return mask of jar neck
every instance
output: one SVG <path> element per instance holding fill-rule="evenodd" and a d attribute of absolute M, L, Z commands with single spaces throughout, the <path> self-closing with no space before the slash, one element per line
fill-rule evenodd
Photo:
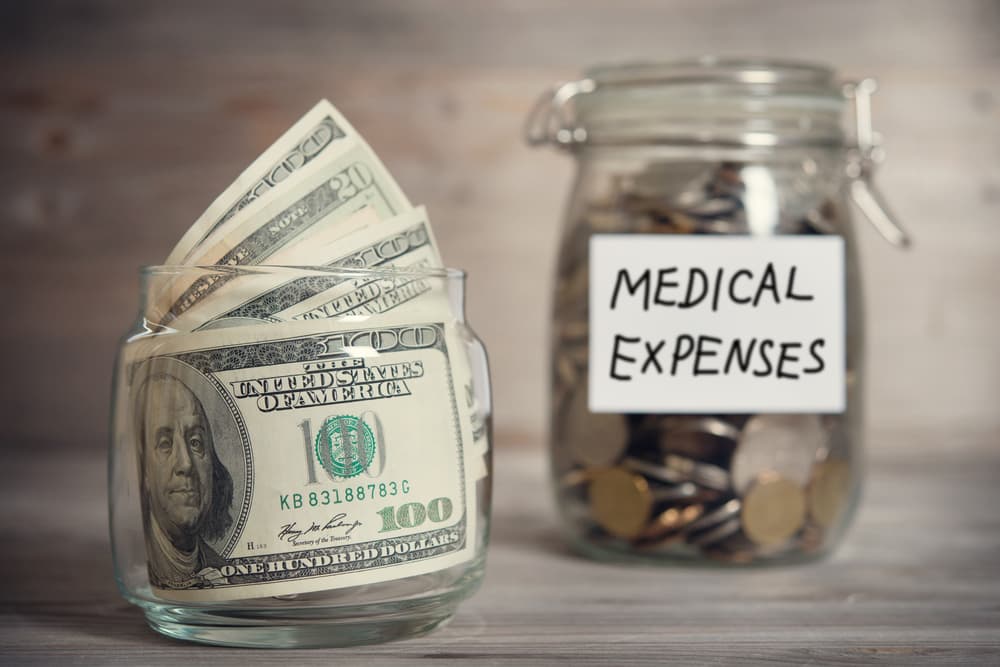
<path fill-rule="evenodd" d="M 841 123 L 846 101 L 831 69 L 805 64 L 754 61 L 725 61 L 705 59 L 689 63 L 623 65 L 589 69 L 578 93 L 571 98 L 579 143 L 590 145 L 650 145 L 746 147 L 841 147 L 845 139 Z"/>
<path fill-rule="evenodd" d="M 587 225 L 610 225 L 604 232 L 616 234 L 623 219 L 640 219 L 650 232 L 669 228 L 691 233 L 764 234 L 802 233 L 805 228 L 840 234 L 849 217 L 845 215 L 847 174 L 842 149 L 724 149 L 717 147 L 642 146 L 638 147 L 586 147 L 577 152 L 578 165 L 573 209 L 567 220 L 585 220 Z M 837 214 L 825 214 L 834 207 Z"/>
<path fill-rule="evenodd" d="M 739 145 L 705 144 L 695 144 L 681 145 L 668 143 L 656 144 L 596 144 L 585 143 L 574 147 L 572 153 L 580 162 L 605 162 L 624 161 L 649 163 L 687 161 L 755 163 L 777 164 L 809 161 L 829 167 L 830 175 L 840 178 L 844 175 L 844 166 L 849 156 L 849 150 L 839 146 L 807 146 L 761 147 Z"/>

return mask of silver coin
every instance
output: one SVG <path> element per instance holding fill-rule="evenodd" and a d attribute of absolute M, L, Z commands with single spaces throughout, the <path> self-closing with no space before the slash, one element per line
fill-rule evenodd
<path fill-rule="evenodd" d="M 653 497 L 655 502 L 673 502 L 683 500 L 688 500 L 700 496 L 700 490 L 695 484 L 687 482 L 667 488 L 653 490 Z"/>
<path fill-rule="evenodd" d="M 690 481 L 687 476 L 677 470 L 653 463 L 632 457 L 627 457 L 622 462 L 622 466 L 634 472 L 639 473 L 657 481 L 669 484 L 682 484 Z"/>
<path fill-rule="evenodd" d="M 760 475 L 770 471 L 803 486 L 808 483 L 812 466 L 827 444 L 827 432 L 816 415 L 774 415 L 757 415 L 747 422 L 733 456 L 730 469 L 732 486 L 739 495 L 743 495 Z"/>
<path fill-rule="evenodd" d="M 743 234 L 749 231 L 748 225 L 744 222 L 740 221 L 718 220 L 709 220 L 705 221 L 701 220 L 698 223 L 698 231 L 707 234 L 734 235 Z"/>
<path fill-rule="evenodd" d="M 698 417 L 693 420 L 691 426 L 692 429 L 717 437 L 737 441 L 740 435 L 740 429 L 728 422 L 718 418 L 712 417 Z"/>
<path fill-rule="evenodd" d="M 624 190 L 637 199 L 658 201 L 671 206 L 676 194 L 675 189 L 683 184 L 690 184 L 701 187 L 706 177 L 706 165 L 698 161 L 651 161 L 640 171 L 631 173 L 628 180 L 623 179 L 621 183 Z M 664 184 L 670 184 L 670 187 L 665 189 Z M 699 193 L 699 198 L 704 195 Z"/>
<path fill-rule="evenodd" d="M 628 457 L 622 461 L 622 465 L 630 470 L 644 475 L 654 480 L 668 484 L 682 484 L 688 482 L 716 491 L 727 491 L 730 487 L 729 473 L 721 467 L 697 461 L 692 459 L 671 454 L 664 457 L 662 464 L 633 457 Z"/>
<path fill-rule="evenodd" d="M 593 469 L 577 468 L 565 473 L 559 477 L 559 484 L 562 488 L 569 489 L 579 487 L 590 482 L 593 477 Z"/>
<path fill-rule="evenodd" d="M 716 418 L 706 417 L 697 418 L 669 418 L 661 420 L 662 430 L 658 436 L 658 448 L 662 454 L 678 454 L 700 461 L 709 461 L 728 464 L 729 459 L 737 444 L 740 432 L 735 426 Z"/>
<path fill-rule="evenodd" d="M 731 219 L 740 212 L 738 203 L 730 199 L 715 198 L 704 200 L 695 204 L 685 207 L 684 212 L 690 215 L 692 215 L 715 222 L 720 222 L 728 224 Z"/>
<path fill-rule="evenodd" d="M 589 361 L 589 347 L 585 344 L 567 346 L 563 351 L 567 358 L 579 369 L 584 370 L 588 367 Z"/>
<path fill-rule="evenodd" d="M 558 336 L 560 341 L 565 344 L 579 344 L 585 346 L 589 332 L 589 323 L 581 320 L 566 320 L 558 323 Z"/>
<path fill-rule="evenodd" d="M 589 282 L 589 266 L 585 257 L 581 257 L 573 266 L 568 268 L 566 274 L 558 281 L 555 300 L 557 308 L 563 311 L 569 310 L 574 311 L 586 307 Z"/>
<path fill-rule="evenodd" d="M 578 369 L 571 358 L 566 355 L 561 353 L 556 353 L 555 374 L 558 381 L 563 387 L 572 387 L 576 385 L 579 378 L 579 374 Z"/>
<path fill-rule="evenodd" d="M 564 438 L 565 445 L 572 453 L 575 460 L 585 465 L 596 467 L 613 465 L 622 457 L 627 446 L 628 436 L 627 423 L 621 414 L 597 413 L 589 412 L 586 389 L 582 387 L 572 397 L 565 419 Z"/>
<path fill-rule="evenodd" d="M 722 468 L 708 463 L 703 463 L 686 457 L 670 454 L 664 458 L 665 467 L 680 471 L 689 480 L 704 487 L 719 491 L 727 491 L 730 487 L 730 477 L 729 472 Z"/>
<path fill-rule="evenodd" d="M 712 545 L 731 537 L 740 531 L 741 526 L 739 518 L 725 521 L 715 527 L 701 533 L 693 535 L 689 535 L 688 542 L 695 545 L 704 547 Z"/>
<path fill-rule="evenodd" d="M 741 502 L 737 499 L 732 499 L 721 506 L 714 509 L 689 525 L 686 532 L 691 533 L 697 533 L 727 521 L 734 519 L 738 520 L 742 507 Z"/>
<path fill-rule="evenodd" d="M 627 230 L 629 221 L 623 213 L 617 209 L 601 209 L 595 208 L 588 211 L 585 217 L 586 224 L 594 231 L 605 233 Z"/>
<path fill-rule="evenodd" d="M 829 459 L 851 459 L 851 443 L 855 441 L 850 435 L 851 423 L 845 415 L 826 415 L 821 419 L 828 433 L 828 440 L 823 449 L 817 456 L 817 462 Z"/>
<path fill-rule="evenodd" d="M 813 209 L 805 213 L 801 221 L 796 221 L 801 227 L 806 227 L 815 232 L 821 234 L 836 234 L 835 218 L 825 216 L 821 209 Z"/>

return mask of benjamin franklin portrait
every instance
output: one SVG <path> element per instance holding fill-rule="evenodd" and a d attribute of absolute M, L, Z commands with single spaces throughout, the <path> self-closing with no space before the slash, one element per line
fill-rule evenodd
<path fill-rule="evenodd" d="M 226 562 L 207 544 L 222 537 L 232 524 L 233 478 L 217 455 L 211 426 L 202 402 L 187 384 L 171 374 L 157 373 L 148 376 L 138 388 L 135 405 L 139 445 L 140 488 L 146 539 L 150 582 L 154 587 L 177 589 L 207 587 L 226 582 L 218 569 Z"/>

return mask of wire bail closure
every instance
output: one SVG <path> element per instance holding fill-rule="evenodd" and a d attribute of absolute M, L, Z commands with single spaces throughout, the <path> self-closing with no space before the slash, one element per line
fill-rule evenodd
<path fill-rule="evenodd" d="M 847 83 L 842 87 L 845 98 L 853 100 L 855 113 L 855 145 L 849 149 L 847 171 L 849 182 L 849 193 L 853 202 L 883 238 L 896 247 L 905 248 L 911 245 L 911 238 L 888 206 L 874 182 L 875 166 L 885 160 L 885 152 L 881 146 L 881 136 L 873 130 L 871 114 L 871 96 L 878 90 L 877 82 L 870 77 L 856 82 Z"/>
<path fill-rule="evenodd" d="M 528 116 L 524 129 L 524 138 L 531 147 L 549 144 L 565 147 L 585 143 L 587 139 L 586 129 L 579 125 L 571 115 L 568 109 L 568 103 L 575 97 L 581 94 L 589 94 L 596 90 L 596 82 L 591 79 L 582 79 L 555 85 L 539 97 Z"/>
<path fill-rule="evenodd" d="M 855 129 L 854 145 L 849 147 L 846 174 L 849 180 L 849 192 L 851 199 L 868 221 L 885 240 L 896 247 L 905 248 L 912 244 L 911 238 L 887 204 L 874 182 L 874 168 L 885 160 L 885 153 L 881 146 L 881 136 L 872 128 L 871 97 L 878 90 L 877 82 L 871 77 L 859 81 L 843 84 L 842 91 L 844 98 L 854 101 Z M 524 139 L 529 146 L 553 145 L 567 150 L 588 141 L 587 129 L 580 125 L 570 109 L 570 102 L 579 95 L 593 93 L 597 88 L 596 80 L 586 78 L 555 85 L 540 96 L 528 115 L 524 128 Z"/>

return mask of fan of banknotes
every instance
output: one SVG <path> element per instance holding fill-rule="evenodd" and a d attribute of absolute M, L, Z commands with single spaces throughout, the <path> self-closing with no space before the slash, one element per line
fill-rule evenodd
<path fill-rule="evenodd" d="M 180 600 L 221 600 L 320 591 L 419 575 L 466 563 L 480 554 L 486 541 L 477 481 L 488 476 L 489 387 L 484 349 L 465 324 L 453 284 L 462 275 L 444 269 L 424 207 L 413 207 L 369 145 L 329 102 L 321 101 L 264 152 L 185 233 L 162 266 L 147 269 L 142 327 L 127 340 L 120 359 L 115 404 L 115 437 L 128 463 L 114 470 L 138 470 L 150 583 L 162 597 Z"/>
<path fill-rule="evenodd" d="M 388 268 L 418 270 L 443 267 L 424 207 L 414 208 L 372 149 L 333 105 L 324 99 L 288 130 L 232 183 L 185 233 L 163 264 L 173 266 L 240 267 L 257 265 L 320 266 L 335 268 Z M 245 324 L 323 318 L 347 314 L 357 303 L 336 300 L 337 293 L 300 283 L 298 292 L 274 292 L 274 276 L 228 275 L 213 271 L 200 276 L 197 271 L 178 272 L 178 278 L 159 290 L 148 319 L 181 331 Z M 407 302 L 405 290 L 394 299 Z"/>

